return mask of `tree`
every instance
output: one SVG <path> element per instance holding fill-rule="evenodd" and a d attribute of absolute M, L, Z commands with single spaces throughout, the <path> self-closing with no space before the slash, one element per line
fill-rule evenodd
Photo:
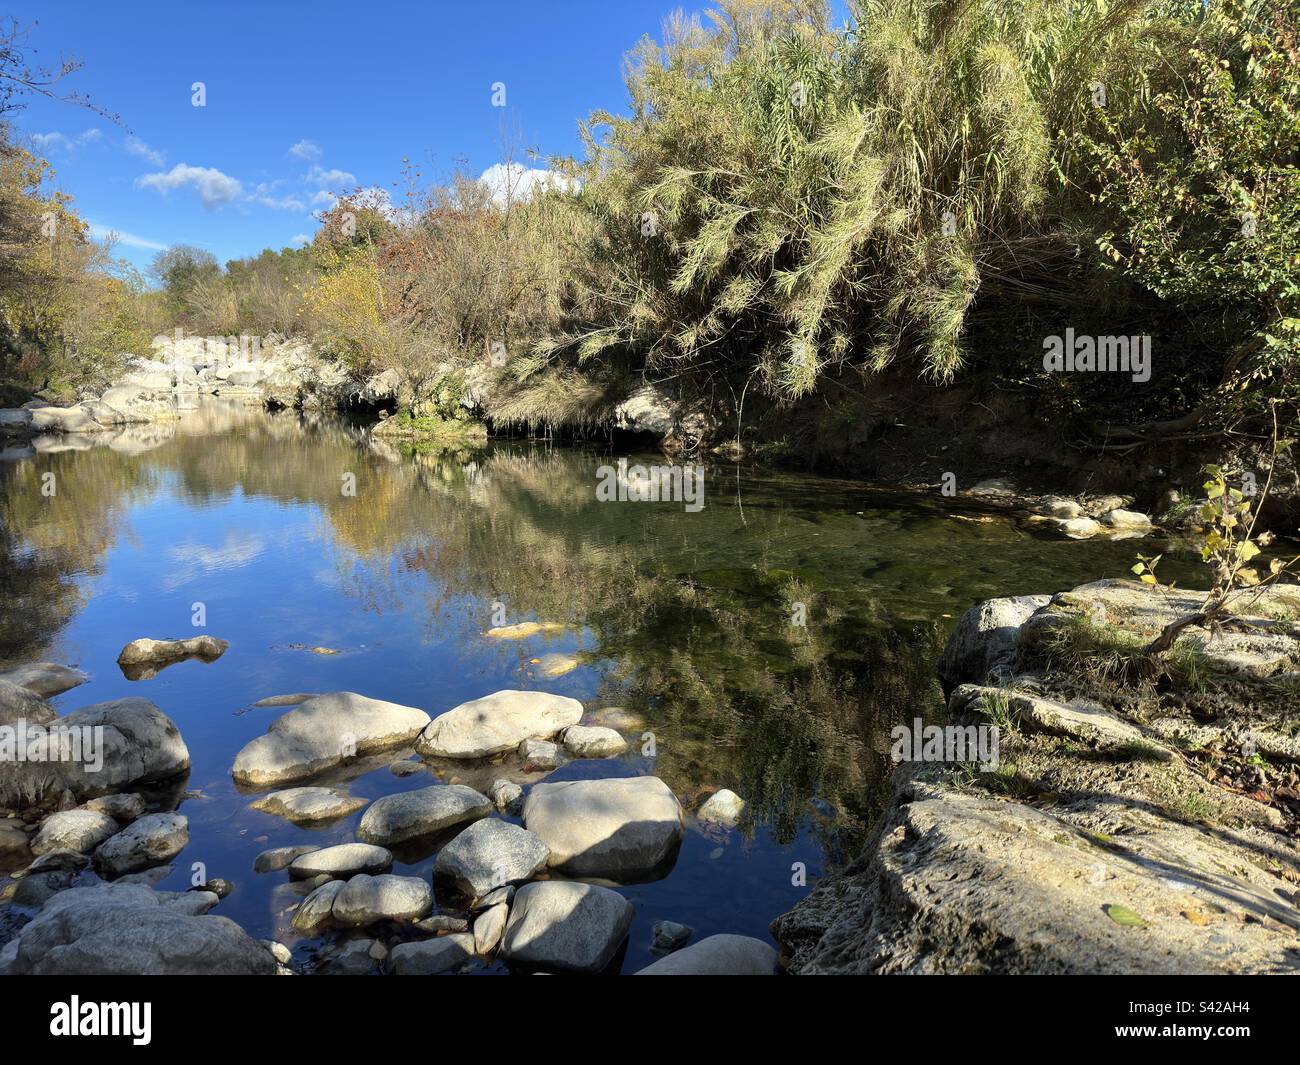
<path fill-rule="evenodd" d="M 187 245 L 173 245 L 156 254 L 151 263 L 149 273 L 164 291 L 169 308 L 179 317 L 185 317 L 190 308 L 189 301 L 199 283 L 220 279 L 221 269 L 215 256 L 207 250 Z"/>

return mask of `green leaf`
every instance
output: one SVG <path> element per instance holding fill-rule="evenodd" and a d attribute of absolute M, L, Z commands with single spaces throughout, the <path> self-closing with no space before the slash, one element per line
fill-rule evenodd
<path fill-rule="evenodd" d="M 1149 927 L 1149 923 L 1133 911 L 1121 905 L 1111 904 L 1104 907 L 1107 916 L 1116 923 L 1126 927 L 1145 928 Z"/>

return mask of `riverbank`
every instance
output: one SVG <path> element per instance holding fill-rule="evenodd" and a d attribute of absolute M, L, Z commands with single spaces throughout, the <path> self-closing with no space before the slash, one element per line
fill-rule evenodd
<path fill-rule="evenodd" d="M 102 387 L 75 397 L 37 397 L 0 412 L 0 435 L 12 445 L 106 436 L 130 427 L 165 423 L 200 397 L 313 413 L 344 411 L 370 422 L 374 437 L 409 446 L 468 448 L 520 434 L 624 441 L 658 449 L 677 460 L 709 459 L 823 472 L 940 496 L 978 496 L 991 505 L 1052 517 L 1102 517 L 1106 509 L 1131 508 L 1157 524 L 1182 527 L 1200 493 L 1203 466 L 1212 460 L 1236 479 L 1264 484 L 1271 459 L 1271 441 L 1246 435 L 1149 438 L 1111 447 L 1103 437 L 1089 442 L 1079 426 L 1039 408 L 1032 397 L 972 380 L 939 387 L 903 375 L 883 374 L 869 394 L 843 381 L 830 408 L 820 397 L 780 408 L 752 401 L 747 413 L 688 399 L 667 382 L 629 381 L 597 391 L 579 389 L 568 397 L 572 424 L 558 426 L 523 413 L 512 387 L 484 368 L 459 371 L 449 363 L 435 376 L 454 382 L 410 412 L 400 376 L 392 371 L 361 375 L 320 352 L 304 337 L 209 338 L 181 335 L 156 337 L 151 353 L 128 360 L 125 369 Z M 1289 455 L 1282 453 L 1262 519 L 1284 535 L 1300 524 L 1300 483 Z M 1105 533 L 1081 524 L 1070 536 Z M 1102 510 L 1096 502 L 1114 497 L 1120 501 Z"/>
<path fill-rule="evenodd" d="M 1134 672 L 1140 647 L 1167 624 L 1196 610 L 1201 597 L 1126 581 L 1100 581 L 1055 596 L 992 600 L 966 613 L 950 638 L 938 671 L 948 693 L 945 725 L 997 727 L 1001 736 L 998 767 L 912 762 L 897 770 L 892 798 L 863 855 L 772 925 L 794 973 L 1285 973 L 1300 968 L 1300 798 L 1294 700 L 1300 665 L 1300 593 L 1293 585 L 1270 588 L 1241 617 L 1247 625 L 1212 636 L 1193 629 L 1178 641 L 1165 676 L 1142 681 Z"/>

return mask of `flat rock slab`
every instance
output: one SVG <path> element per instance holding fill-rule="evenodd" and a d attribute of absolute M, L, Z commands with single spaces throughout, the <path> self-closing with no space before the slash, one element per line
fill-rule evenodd
<path fill-rule="evenodd" d="M 58 850 L 69 850 L 84 854 L 95 850 L 99 845 L 118 832 L 120 827 L 115 819 L 101 812 L 85 809 L 75 809 L 54 813 L 43 822 L 40 829 L 31 842 L 32 854 L 39 855 Z"/>
<path fill-rule="evenodd" d="M 0 975 L 178 975 L 211 974 L 273 975 L 278 965 L 273 954 L 229 919 L 201 912 L 217 899 L 204 892 L 158 892 L 139 885 L 104 884 L 62 891 L 54 896 L 0 953 Z"/>
<path fill-rule="evenodd" d="M 430 722 L 423 710 L 368 698 L 351 692 L 337 692 L 310 699 L 275 720 L 266 734 L 251 741 L 237 755 L 231 772 L 237 783 L 257 787 L 270 786 L 306 778 L 369 753 L 413 742 Z"/>
<path fill-rule="evenodd" d="M 429 787 L 383 797 L 371 803 L 362 817 L 357 830 L 358 838 L 368 843 L 389 846 L 431 835 L 456 825 L 487 816 L 492 812 L 492 802 L 474 789 L 461 785 L 435 785 Z"/>
<path fill-rule="evenodd" d="M 421 878 L 388 874 L 378 875 L 358 874 L 347 881 L 333 899 L 331 917 L 337 924 L 349 926 L 363 926 L 386 920 L 414 920 L 426 916 L 432 909 L 434 898 L 431 886 Z"/>
<path fill-rule="evenodd" d="M 339 819 L 367 805 L 365 799 L 351 796 L 337 789 L 324 787 L 299 787 L 274 792 L 251 804 L 252 808 L 283 818 L 295 824 L 306 824 Z"/>
<path fill-rule="evenodd" d="M 596 885 L 567 881 L 546 881 L 527 884 L 516 892 L 501 945 L 500 955 L 512 963 L 547 971 L 595 974 L 604 971 L 613 959 L 626 936 L 634 915 L 633 905 L 618 892 Z"/>
<path fill-rule="evenodd" d="M 704 939 L 655 962 L 633 975 L 776 975 L 778 962 L 777 952 L 771 945 L 755 938 L 730 934 L 718 934 Z"/>
<path fill-rule="evenodd" d="M 505 690 L 460 705 L 434 719 L 420 738 L 417 749 L 421 754 L 437 757 L 468 759 L 484 758 L 515 749 L 524 741 L 531 738 L 548 739 L 566 726 L 579 723 L 582 715 L 582 704 L 573 699 L 541 692 Z"/>
<path fill-rule="evenodd" d="M 535 635 L 555 636 L 562 635 L 569 627 L 562 623 L 529 621 L 507 626 L 501 626 L 489 629 L 485 634 L 488 638 L 503 640 L 519 640 Z"/>
<path fill-rule="evenodd" d="M 550 848 L 550 865 L 568 876 L 605 878 L 621 882 L 634 882 L 660 872 L 674 855 L 683 835 L 682 808 L 671 790 L 657 777 L 641 777 L 534 784 L 523 806 L 523 824 Z"/>
<path fill-rule="evenodd" d="M 308 879 L 321 875 L 347 879 L 357 874 L 382 872 L 391 867 L 393 859 L 391 852 L 384 848 L 365 843 L 348 843 L 315 850 L 294 859 L 289 866 L 290 876 L 299 879 Z"/>
<path fill-rule="evenodd" d="M 82 742 L 80 754 L 69 759 L 34 762 L 8 760 L 0 779 L 0 805 L 18 809 L 61 798 L 66 790 L 77 802 L 129 789 L 135 784 L 154 783 L 176 776 L 190 767 L 189 752 L 174 723 L 147 699 L 129 698 L 95 704 L 59 718 L 53 736 L 102 741 L 96 751 Z"/>
<path fill-rule="evenodd" d="M 398 944 L 390 952 L 388 962 L 390 972 L 394 975 L 436 975 L 457 968 L 471 958 L 475 951 L 474 936 L 467 933 L 456 933 L 432 939 Z"/>
<path fill-rule="evenodd" d="M 189 842 L 188 819 L 183 815 L 175 813 L 157 813 L 141 817 L 124 830 L 111 837 L 96 849 L 93 859 L 96 869 L 103 874 L 115 876 L 134 872 L 167 862 L 178 854 Z"/>
<path fill-rule="evenodd" d="M 801 903 L 773 923 L 773 933 L 791 959 L 791 971 L 809 974 L 871 973 L 1130 974 L 1281 973 L 1293 971 L 1300 915 L 1281 876 L 1262 868 L 1254 841 L 1223 830 L 1182 823 L 1110 797 L 1089 798 L 1047 809 L 911 781 L 882 821 L 880 845 L 858 872 L 824 878 Z M 1086 827 L 1119 812 L 1125 833 L 1102 841 Z"/>
<path fill-rule="evenodd" d="M 546 866 L 550 853 L 545 843 L 533 833 L 496 817 L 478 821 L 460 833 L 438 853 L 433 873 L 435 879 L 449 883 L 464 896 L 474 899 L 483 897 L 496 888 L 528 879 Z"/>

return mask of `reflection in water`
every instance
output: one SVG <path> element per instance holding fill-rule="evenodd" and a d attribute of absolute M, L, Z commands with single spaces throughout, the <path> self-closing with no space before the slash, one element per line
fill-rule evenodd
<path fill-rule="evenodd" d="M 888 728 L 939 708 L 932 666 L 951 619 L 981 597 L 1055 590 L 1128 570 L 1133 544 L 1044 540 L 1009 522 L 953 513 L 953 501 L 877 493 L 858 483 L 713 466 L 705 476 L 705 507 L 695 514 L 674 503 L 598 502 L 595 488 L 608 452 L 502 444 L 462 455 L 393 447 L 344 422 L 206 401 L 173 424 L 129 428 L 82 451 L 43 441 L 0 464 L 0 667 L 44 657 L 82 664 L 93 683 L 60 698 L 61 710 L 127 694 L 148 696 L 177 721 L 195 759 L 186 813 L 197 861 L 242 885 L 222 909 L 260 934 L 280 933 L 297 895 L 273 877 L 251 877 L 252 856 L 266 846 L 351 839 L 351 820 L 314 834 L 250 810 L 228 778 L 233 754 L 282 710 L 248 709 L 255 700 L 282 692 L 352 690 L 436 712 L 505 687 L 538 687 L 581 698 L 589 708 L 619 706 L 643 720 L 624 759 L 565 765 L 551 779 L 654 771 L 692 810 L 707 793 L 728 786 L 749 802 L 740 834 L 694 831 L 666 880 L 631 891 L 641 922 L 666 917 L 694 924 L 700 935 L 723 930 L 763 935 L 768 921 L 802 896 L 789 877 L 795 860 L 816 871 L 852 852 L 887 787 Z M 203 605 L 210 633 L 231 640 L 231 651 L 216 664 L 181 663 L 150 680 L 128 681 L 107 665 L 132 638 L 190 636 L 195 606 Z M 368 798 L 429 783 L 427 774 L 397 778 L 382 760 L 347 774 L 353 792 Z M 517 641 L 483 638 L 502 616 L 507 623 L 535 618 L 567 625 Z M 581 668 L 556 679 L 540 680 L 538 661 L 551 652 L 577 654 Z M 650 958 L 634 936 L 627 968 Z M 455 765 L 432 768 L 479 785 Z M 1179 558 L 1168 558 L 1165 572 L 1181 578 Z"/>

